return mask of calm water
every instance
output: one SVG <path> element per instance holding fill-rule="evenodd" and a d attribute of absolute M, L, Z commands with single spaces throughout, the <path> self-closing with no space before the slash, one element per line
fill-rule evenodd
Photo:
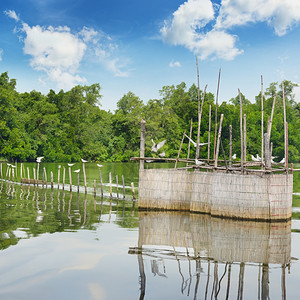
<path fill-rule="evenodd" d="M 105 196 L 109 195 L 109 171 L 112 175 L 114 199 L 100 198 L 99 170 L 96 164 L 86 164 L 88 194 L 77 193 L 77 174 L 72 172 L 73 192 L 69 192 L 68 166 L 61 164 L 60 189 L 40 186 L 36 187 L 0 181 L 0 242 L 1 246 L 0 259 L 0 299 L 183 299 L 299 299 L 300 263 L 300 171 L 294 175 L 293 218 L 291 222 L 275 224 L 222 220 L 199 214 L 173 213 L 137 212 L 137 203 L 132 201 L 131 182 L 138 187 L 138 163 L 114 164 L 104 164 L 102 171 Z M 41 164 L 41 168 L 46 167 L 48 175 L 52 170 L 57 188 L 58 164 Z M 62 169 L 66 167 L 65 191 L 62 190 Z M 122 174 L 126 185 L 126 200 L 123 202 Z M 116 174 L 118 176 L 120 200 L 116 199 Z M 97 179 L 97 196 L 93 194 L 93 180 Z M 84 192 L 82 172 L 80 173 L 80 190 Z M 71 170 L 82 169 L 81 164 L 76 164 Z M 27 164 L 31 175 L 34 164 Z M 3 166 L 4 177 L 7 167 Z"/>

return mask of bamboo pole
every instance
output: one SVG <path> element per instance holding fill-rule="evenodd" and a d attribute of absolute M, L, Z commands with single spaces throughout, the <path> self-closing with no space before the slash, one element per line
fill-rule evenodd
<path fill-rule="evenodd" d="M 242 110 L 242 100 L 240 90 L 238 89 L 239 98 L 240 106 L 240 132 L 241 148 L 241 168 L 243 168 L 244 160 L 243 153 L 244 155 L 243 146 L 243 127 Z"/>
<path fill-rule="evenodd" d="M 285 148 L 286 157 L 285 160 L 285 167 L 288 172 L 288 123 L 286 122 L 285 130 L 286 132 Z"/>
<path fill-rule="evenodd" d="M 220 79 L 221 69 L 219 69 L 218 83 L 217 88 L 216 102 L 215 115 L 215 128 L 214 143 L 214 147 L 213 160 L 215 160 L 215 156 L 216 152 L 215 154 L 216 143 L 217 133 L 218 117 L 218 99 L 219 89 Z"/>
<path fill-rule="evenodd" d="M 20 178 L 22 183 L 23 174 L 22 172 L 23 170 L 22 171 L 23 164 L 24 163 L 21 163 L 20 168 Z M 2 177 L 2 162 L 1 164 L 1 179 Z"/>
<path fill-rule="evenodd" d="M 60 173 L 61 165 L 58 165 L 58 180 L 57 178 L 58 189 L 59 191 L 60 179 Z"/>
<path fill-rule="evenodd" d="M 229 128 L 229 167 L 232 167 L 232 125 L 230 125 Z"/>
<path fill-rule="evenodd" d="M 268 128 L 268 133 L 271 137 L 271 130 L 273 118 L 274 113 L 275 105 L 277 94 L 278 93 L 276 93 L 273 100 L 272 109 L 271 113 L 270 126 Z"/>
<path fill-rule="evenodd" d="M 44 176 L 46 188 L 47 188 L 47 176 L 46 169 L 44 166 L 43 170 L 44 172 Z"/>
<path fill-rule="evenodd" d="M 141 122 L 141 132 L 140 149 L 140 157 L 144 157 L 145 155 L 145 126 L 146 122 L 145 119 L 142 119 Z M 144 160 L 141 160 L 140 163 L 140 170 L 143 170 L 144 168 Z"/>
<path fill-rule="evenodd" d="M 190 140 L 192 135 L 192 129 L 193 121 L 191 118 L 191 122 L 190 129 L 189 138 L 190 138 L 188 142 L 188 149 L 187 160 L 189 159 L 190 153 L 190 142 L 191 144 Z M 188 162 L 186 164 L 186 166 L 188 166 Z"/>
<path fill-rule="evenodd" d="M 218 165 L 218 163 L 219 149 L 221 136 L 222 126 L 223 119 L 224 115 L 222 114 L 221 113 L 220 122 L 218 136 L 217 142 L 216 153 L 214 167 L 216 168 Z"/>
<path fill-rule="evenodd" d="M 27 174 L 28 180 L 30 183 L 30 176 L 29 167 L 27 167 Z"/>
<path fill-rule="evenodd" d="M 180 146 L 176 160 L 175 165 L 174 169 L 175 168 L 176 170 L 177 166 L 177 165 L 180 154 L 184 139 L 186 132 L 186 130 L 185 130 L 182 138 Z"/>
<path fill-rule="evenodd" d="M 264 116 L 264 112 L 263 95 L 263 77 L 261 74 L 261 165 L 263 169 L 264 159 L 263 160 L 264 153 L 264 119 L 263 121 Z"/>
<path fill-rule="evenodd" d="M 248 162 L 247 161 L 247 154 L 246 156 L 247 148 L 247 144 L 246 139 L 247 141 L 246 134 L 246 114 L 244 114 L 244 138 L 243 145 L 244 155 L 243 153 L 244 163 Z"/>
<path fill-rule="evenodd" d="M 33 168 L 33 172 L 34 186 L 36 183 L 36 170 L 37 169 Z"/>
<path fill-rule="evenodd" d="M 96 195 L 96 179 L 94 179 L 94 195 Z"/>
<path fill-rule="evenodd" d="M 77 172 L 77 193 L 79 193 L 79 188 L 80 180 L 80 176 L 79 173 L 81 172 Z"/>
<path fill-rule="evenodd" d="M 210 142 L 211 126 L 211 105 L 209 105 L 209 122 L 208 137 L 208 156 L 207 154 L 208 164 L 210 160 Z"/>

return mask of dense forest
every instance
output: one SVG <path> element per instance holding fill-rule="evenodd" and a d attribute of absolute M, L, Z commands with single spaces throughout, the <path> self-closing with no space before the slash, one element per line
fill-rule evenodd
<path fill-rule="evenodd" d="M 140 122 L 143 117 L 146 121 L 146 156 L 154 156 L 159 153 L 151 153 L 152 138 L 156 143 L 164 139 L 168 139 L 162 150 L 166 152 L 166 157 L 176 157 L 185 129 L 189 135 L 191 120 L 193 120 L 192 140 L 196 141 L 198 122 L 198 90 L 195 84 L 188 88 L 184 82 L 177 85 L 165 86 L 160 90 L 160 99 L 151 99 L 146 104 L 137 96 L 130 91 L 117 102 L 117 109 L 113 112 L 101 109 L 101 88 L 99 84 L 93 84 L 89 86 L 76 86 L 66 93 L 62 90 L 57 93 L 52 90 L 46 95 L 34 90 L 30 92 L 20 93 L 16 91 L 16 79 L 9 79 L 8 72 L 0 74 L 0 154 L 2 159 L 24 161 L 35 161 L 36 157 L 41 156 L 45 157 L 44 161 L 53 162 L 65 162 L 78 161 L 83 158 L 93 161 L 127 161 L 134 156 L 139 156 L 140 130 Z M 273 82 L 264 92 L 264 121 L 266 133 L 267 119 L 271 112 L 274 95 L 277 94 L 271 137 L 273 144 L 273 155 L 278 156 L 278 160 L 284 156 L 283 105 L 281 83 Z M 289 162 L 300 162 L 300 103 L 295 102 L 293 91 L 295 84 L 286 80 L 284 84 L 288 127 L 289 149 Z M 247 116 L 247 156 L 261 152 L 261 93 L 259 92 L 253 104 L 242 95 L 243 111 Z M 225 102 L 220 103 L 218 109 L 218 117 L 224 113 L 222 136 L 225 153 L 229 154 L 229 125 L 233 127 L 233 152 L 240 156 L 239 97 L 237 96 Z M 212 126 L 210 139 L 213 146 L 214 141 L 215 97 L 212 93 L 206 93 L 204 101 L 200 137 L 201 142 L 207 142 L 209 125 L 209 104 L 212 108 Z M 207 158 L 207 146 L 202 146 L 199 157 Z M 182 157 L 186 157 L 188 145 L 187 138 L 182 149 Z M 195 148 L 191 147 L 190 157 L 195 157 Z M 201 90 L 200 97 L 204 96 Z"/>

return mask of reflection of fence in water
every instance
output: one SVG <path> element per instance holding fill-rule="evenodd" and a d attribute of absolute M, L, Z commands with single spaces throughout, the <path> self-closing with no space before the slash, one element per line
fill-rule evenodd
<path fill-rule="evenodd" d="M 281 284 L 282 296 L 285 300 L 285 267 L 289 266 L 291 247 L 291 222 L 281 223 L 251 222 L 244 222 L 215 218 L 205 215 L 177 213 L 165 213 L 161 212 L 155 213 L 139 212 L 139 239 L 137 248 L 131 248 L 129 252 L 138 255 L 141 284 L 141 299 L 143 299 L 146 289 L 146 275 L 144 269 L 144 259 L 147 257 L 152 259 L 151 268 L 153 274 L 158 267 L 154 268 L 157 264 L 165 266 L 163 262 L 172 259 L 177 261 L 179 274 L 182 279 L 181 292 L 187 291 L 188 296 L 191 292 L 191 284 L 192 280 L 191 263 L 195 262 L 196 274 L 196 280 L 194 290 L 195 299 L 199 293 L 200 271 L 204 261 L 207 266 L 207 276 L 204 291 L 205 299 L 211 296 L 218 297 L 221 287 L 221 283 L 227 281 L 223 296 L 227 299 L 230 292 L 230 283 L 233 269 L 239 268 L 237 292 L 238 300 L 243 298 L 245 266 L 257 266 L 258 290 L 258 299 L 269 299 L 269 264 L 279 265 L 282 269 Z M 188 262 L 189 268 L 187 279 L 183 274 L 183 262 Z"/>

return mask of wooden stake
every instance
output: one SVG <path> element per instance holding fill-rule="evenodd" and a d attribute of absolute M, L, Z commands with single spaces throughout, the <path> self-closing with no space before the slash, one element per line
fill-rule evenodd
<path fill-rule="evenodd" d="M 238 89 L 239 98 L 240 106 L 240 132 L 241 148 L 241 168 L 243 168 L 244 159 L 243 156 L 244 153 L 243 148 L 243 127 L 242 110 L 242 100 L 240 90 Z"/>
<path fill-rule="evenodd" d="M 287 171 L 288 169 L 288 124 L 286 121 L 285 132 L 286 130 L 285 148 L 285 156 L 286 154 L 285 163 L 285 167 Z"/>
<path fill-rule="evenodd" d="M 69 165 L 69 179 L 70 191 L 72 191 L 72 179 L 71 168 Z"/>
<path fill-rule="evenodd" d="M 36 170 L 37 169 L 33 168 L 33 172 L 34 186 L 36 183 Z"/>
<path fill-rule="evenodd" d="M 103 198 L 103 184 L 101 171 L 101 167 L 99 167 L 99 173 L 100 181 L 101 195 Z"/>
<path fill-rule="evenodd" d="M 287 130 L 286 113 L 285 93 L 284 87 L 284 84 L 282 81 L 282 86 L 283 104 L 284 122 L 284 145 L 285 155 L 285 164 L 286 170 L 288 167 L 288 148 L 287 141 L 288 143 Z"/>
<path fill-rule="evenodd" d="M 44 173 L 44 178 L 46 187 L 47 189 L 47 177 L 46 168 L 44 167 L 43 169 Z"/>
<path fill-rule="evenodd" d="M 217 168 L 218 164 L 219 149 L 221 136 L 222 126 L 223 119 L 224 115 L 222 114 L 221 113 L 220 122 L 218 136 L 217 142 L 216 153 L 214 167 Z"/>
<path fill-rule="evenodd" d="M 28 180 L 30 183 L 30 176 L 29 167 L 27 167 L 27 174 Z"/>
<path fill-rule="evenodd" d="M 23 179 L 22 173 L 23 163 L 21 163 L 20 168 L 20 177 L 22 183 L 22 177 Z M 1 179 L 2 177 L 2 162 L 1 164 Z"/>
<path fill-rule="evenodd" d="M 51 178 L 51 189 L 53 189 L 53 173 L 51 170 L 50 174 Z"/>
<path fill-rule="evenodd" d="M 135 193 L 134 184 L 135 183 L 131 182 L 132 194 L 133 200 L 136 200 Z"/>
<path fill-rule="evenodd" d="M 77 193 L 79 193 L 79 188 L 80 178 L 79 173 L 81 172 L 78 172 L 77 175 Z"/>
<path fill-rule="evenodd" d="M 143 118 L 141 121 L 141 132 L 140 149 L 140 157 L 144 157 L 145 155 L 145 126 L 146 122 Z M 143 170 L 144 168 L 144 160 L 140 160 L 140 170 Z"/>
<path fill-rule="evenodd" d="M 125 186 L 124 177 L 122 174 L 122 178 L 123 190 L 123 199 L 125 199 Z"/>
<path fill-rule="evenodd" d="M 112 181 L 111 172 L 109 172 L 109 177 L 110 191 L 110 197 L 112 197 Z"/>
<path fill-rule="evenodd" d="M 116 175 L 116 186 L 117 198 L 119 198 L 118 184 L 118 175 Z"/>
<path fill-rule="evenodd" d="M 190 141 L 192 134 L 192 129 L 193 121 L 191 118 L 191 122 L 190 129 L 189 138 L 190 138 L 188 142 L 188 149 L 187 160 L 189 159 L 190 151 Z M 186 166 L 188 166 L 188 162 L 186 164 Z"/>
<path fill-rule="evenodd" d="M 268 133 L 271 137 L 271 130 L 273 118 L 274 113 L 275 105 L 277 94 L 278 93 L 276 93 L 273 100 L 272 109 L 271 113 L 270 126 L 268 128 Z"/>
<path fill-rule="evenodd" d="M 185 130 L 182 138 L 180 146 L 176 160 L 175 165 L 174 169 L 175 168 L 176 170 L 177 166 L 177 165 L 180 154 L 184 139 L 186 132 L 186 130 Z"/>
<path fill-rule="evenodd" d="M 208 137 L 208 156 L 207 154 L 208 164 L 210 160 L 210 142 L 211 126 L 211 105 L 209 105 L 209 122 Z"/>
<path fill-rule="evenodd" d="M 263 169 L 264 158 L 263 160 L 264 152 L 264 119 L 263 121 L 264 116 L 264 112 L 263 95 L 263 76 L 261 76 L 261 164 Z"/>
<path fill-rule="evenodd" d="M 64 191 L 65 181 L 65 172 L 66 170 L 64 166 L 63 167 L 63 189 Z"/>
<path fill-rule="evenodd" d="M 87 188 L 86 173 L 85 168 L 85 164 L 83 161 L 83 173 L 84 179 L 85 193 L 87 193 Z"/>
<path fill-rule="evenodd" d="M 94 195 L 96 195 L 96 179 L 94 179 Z"/>
<path fill-rule="evenodd" d="M 58 180 L 57 178 L 58 185 L 58 189 L 59 191 L 60 179 L 60 173 L 61 165 L 58 165 Z"/>

